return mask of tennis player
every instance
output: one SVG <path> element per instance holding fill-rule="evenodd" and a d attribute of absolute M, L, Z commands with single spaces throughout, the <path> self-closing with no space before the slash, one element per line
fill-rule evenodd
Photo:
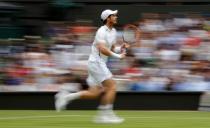
<path fill-rule="evenodd" d="M 100 96 L 100 104 L 97 109 L 99 109 L 98 114 L 94 120 L 95 123 L 121 123 L 125 120 L 124 119 L 117 116 L 113 111 L 113 104 L 115 99 L 116 91 L 116 84 L 112 77 L 113 77 L 112 73 L 110 71 L 107 67 L 106 63 L 108 57 L 114 57 L 120 59 L 121 59 L 125 58 L 126 54 L 123 50 L 126 46 L 126 44 L 124 44 L 118 47 L 115 46 L 117 33 L 115 28 L 114 27 L 115 24 L 117 24 L 117 16 L 118 10 L 112 10 L 106 9 L 108 10 L 104 10 L 101 14 L 101 20 L 103 21 L 104 25 L 99 28 L 96 33 L 94 41 L 92 45 L 92 49 L 88 62 L 88 74 L 87 83 L 89 84 L 90 88 L 87 90 L 74 93 L 71 93 L 63 91 L 58 92 L 55 96 L 55 106 L 57 111 L 59 111 L 65 109 L 66 105 L 72 101 L 72 100 L 79 99 L 92 99 L 96 98 Z"/>

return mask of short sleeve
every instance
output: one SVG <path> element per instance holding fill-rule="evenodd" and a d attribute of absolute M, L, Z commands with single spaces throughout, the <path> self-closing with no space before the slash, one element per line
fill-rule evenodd
<path fill-rule="evenodd" d="M 95 38 L 95 42 L 98 43 L 106 43 L 105 36 L 106 35 L 104 30 L 103 32 L 103 29 L 99 29 L 96 34 Z"/>

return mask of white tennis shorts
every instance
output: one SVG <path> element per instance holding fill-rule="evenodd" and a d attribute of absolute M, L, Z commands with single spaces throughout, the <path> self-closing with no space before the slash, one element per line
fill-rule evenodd
<path fill-rule="evenodd" d="M 88 62 L 88 75 L 87 82 L 89 86 L 101 86 L 101 83 L 105 80 L 112 78 L 112 74 L 108 68 L 107 67 L 105 63 L 101 62 Z"/>

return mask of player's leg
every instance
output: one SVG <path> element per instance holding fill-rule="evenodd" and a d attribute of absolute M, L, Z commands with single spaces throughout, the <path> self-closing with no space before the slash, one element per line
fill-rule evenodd
<path fill-rule="evenodd" d="M 66 108 L 67 104 L 74 100 L 79 99 L 94 99 L 98 97 L 103 91 L 102 87 L 100 86 L 92 86 L 87 90 L 81 91 L 73 93 L 71 93 L 66 91 L 62 91 L 56 94 L 55 99 L 55 107 L 58 112 Z"/>
<path fill-rule="evenodd" d="M 104 93 L 102 97 L 101 98 L 101 102 L 98 108 L 99 109 L 98 116 L 96 116 L 95 121 L 97 123 L 120 123 L 124 121 L 124 119 L 119 117 L 114 114 L 113 109 L 113 103 L 115 99 L 116 91 L 116 84 L 114 80 L 110 78 L 110 79 L 105 80 L 102 82 L 104 89 Z"/>
<path fill-rule="evenodd" d="M 103 106 L 109 105 L 111 107 L 115 99 L 116 91 L 116 86 L 115 81 L 110 78 L 111 79 L 104 80 L 102 83 L 102 84 L 104 88 L 104 94 L 101 98 L 100 106 L 98 107 Z"/>
<path fill-rule="evenodd" d="M 69 91 L 63 90 L 59 91 L 55 96 L 55 107 L 58 112 L 66 108 L 67 104 L 71 102 L 72 100 L 79 99 L 93 99 L 97 97 L 101 94 L 103 90 L 102 86 L 99 86 L 98 84 L 92 75 L 89 73 L 87 80 L 88 86 L 89 84 L 89 89 L 87 90 L 77 92 L 73 93 L 67 92 Z"/>
<path fill-rule="evenodd" d="M 87 90 L 81 91 L 73 93 L 70 93 L 64 96 L 65 99 L 69 102 L 76 99 L 94 99 L 96 98 L 102 93 L 103 89 L 99 86 L 92 86 Z"/>

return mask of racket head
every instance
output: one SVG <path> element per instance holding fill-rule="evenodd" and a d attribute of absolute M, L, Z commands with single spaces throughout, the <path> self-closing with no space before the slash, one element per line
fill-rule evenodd
<path fill-rule="evenodd" d="M 126 25 L 123 29 L 122 37 L 124 42 L 129 44 L 130 45 L 137 43 L 137 42 L 139 39 L 139 31 L 137 27 L 135 25 L 129 24 L 130 25 Z"/>

